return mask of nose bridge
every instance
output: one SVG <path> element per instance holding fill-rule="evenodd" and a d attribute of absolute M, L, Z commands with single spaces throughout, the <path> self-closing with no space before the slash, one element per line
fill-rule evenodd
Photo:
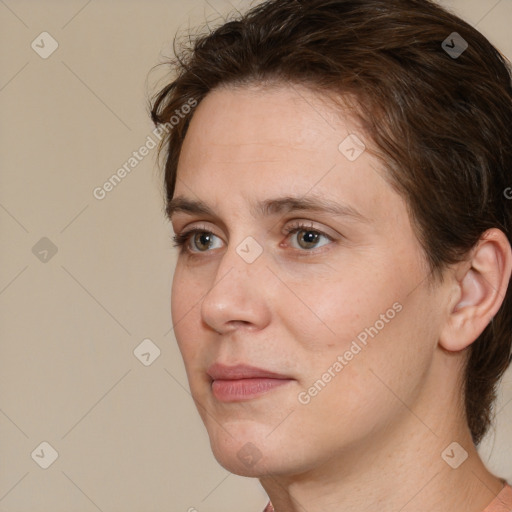
<path fill-rule="evenodd" d="M 246 236 L 235 244 L 231 243 L 227 247 L 217 270 L 215 282 L 220 284 L 220 280 L 230 279 L 239 281 L 240 280 L 249 282 L 255 280 L 261 280 L 265 270 L 264 246 L 256 240 L 253 236 Z"/>
<path fill-rule="evenodd" d="M 232 322 L 236 321 L 257 324 L 261 326 L 266 321 L 268 314 L 268 306 L 265 296 L 265 274 L 268 273 L 263 252 L 263 246 L 252 237 L 248 236 L 235 246 L 228 246 L 218 267 L 214 282 L 202 301 L 201 312 L 204 321 L 218 332 L 222 331 Z"/>

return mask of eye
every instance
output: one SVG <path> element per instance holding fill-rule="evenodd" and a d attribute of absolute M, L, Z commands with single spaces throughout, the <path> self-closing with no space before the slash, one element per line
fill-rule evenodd
<path fill-rule="evenodd" d="M 334 240 L 329 235 L 317 229 L 314 229 L 314 225 L 308 225 L 301 223 L 290 226 L 285 230 L 288 235 L 300 235 L 298 236 L 292 236 L 291 239 L 298 242 L 298 246 L 291 246 L 295 248 L 309 250 L 318 248 Z M 322 238 L 326 240 L 324 243 L 320 243 Z"/>
<path fill-rule="evenodd" d="M 215 246 L 213 244 L 217 236 L 210 231 L 204 229 L 196 228 L 173 236 L 174 243 L 174 247 L 180 247 L 182 251 L 188 251 L 193 253 L 200 252 L 208 252 L 208 249 L 212 249 L 219 248 L 219 245 Z"/>
<path fill-rule="evenodd" d="M 174 246 L 181 248 L 181 252 L 198 253 L 205 253 L 212 249 L 220 248 L 223 244 L 218 237 L 206 228 L 194 228 L 182 233 L 177 234 L 173 236 Z M 316 249 L 333 241 L 333 238 L 322 231 L 304 223 L 298 223 L 286 228 L 285 231 L 287 237 L 297 242 L 290 247 L 301 250 L 310 251 Z"/>

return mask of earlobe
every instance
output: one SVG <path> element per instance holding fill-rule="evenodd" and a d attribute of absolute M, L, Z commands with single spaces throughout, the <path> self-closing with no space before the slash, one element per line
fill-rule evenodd
<path fill-rule="evenodd" d="M 466 348 L 475 341 L 492 319 L 502 304 L 509 284 L 512 267 L 512 252 L 508 240 L 502 231 L 494 228 L 484 233 L 472 252 L 470 260 L 461 264 L 460 269 L 464 269 L 462 277 L 457 280 L 457 299 L 456 303 L 449 312 L 439 340 L 440 345 L 448 351 L 459 351 Z"/>

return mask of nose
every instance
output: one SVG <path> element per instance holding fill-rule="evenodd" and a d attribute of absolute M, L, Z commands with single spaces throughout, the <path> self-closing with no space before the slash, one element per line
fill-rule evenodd
<path fill-rule="evenodd" d="M 217 268 L 215 278 L 201 305 L 201 313 L 203 321 L 220 335 L 237 329 L 241 327 L 247 328 L 262 329 L 267 326 L 271 318 L 271 308 L 270 303 L 272 286 L 271 282 L 272 274 L 267 267 L 264 253 L 254 261 L 244 259 L 244 254 L 237 252 L 237 247 L 228 247 Z"/>

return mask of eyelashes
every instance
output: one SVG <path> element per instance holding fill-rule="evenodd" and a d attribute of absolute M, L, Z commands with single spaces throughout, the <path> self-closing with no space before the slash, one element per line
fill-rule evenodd
<path fill-rule="evenodd" d="M 330 242 L 334 241 L 332 237 L 311 224 L 307 224 L 303 222 L 299 222 L 285 227 L 284 232 L 287 238 L 302 232 L 309 235 L 313 235 L 313 239 L 305 242 L 306 247 L 301 246 L 293 248 L 299 251 L 306 252 L 322 247 L 325 243 L 319 246 L 317 245 L 319 240 L 323 238 Z M 172 238 L 173 242 L 173 247 L 179 248 L 181 253 L 186 252 L 193 254 L 199 254 L 211 251 L 208 249 L 203 251 L 190 249 L 190 245 L 197 235 L 204 235 L 211 240 L 212 237 L 219 238 L 213 232 L 205 227 L 197 227 L 174 235 Z M 308 244 L 313 244 L 314 247 L 308 246 Z"/>

